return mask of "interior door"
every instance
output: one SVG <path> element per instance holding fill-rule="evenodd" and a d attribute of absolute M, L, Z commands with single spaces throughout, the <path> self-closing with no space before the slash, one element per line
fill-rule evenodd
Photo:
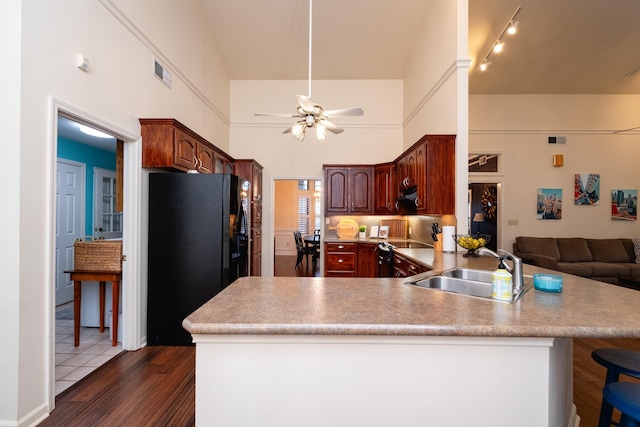
<path fill-rule="evenodd" d="M 85 210 L 84 206 L 85 182 L 85 164 L 63 159 L 58 159 L 56 174 L 56 245 L 55 254 L 56 266 L 55 299 L 56 306 L 73 301 L 73 283 L 64 271 L 73 269 L 74 239 L 83 237 Z"/>
<path fill-rule="evenodd" d="M 116 207 L 116 193 L 117 189 L 116 182 L 116 172 L 110 170 L 99 168 L 94 168 L 94 236 L 97 238 L 102 237 L 106 239 L 122 238 L 122 212 L 117 212 Z"/>

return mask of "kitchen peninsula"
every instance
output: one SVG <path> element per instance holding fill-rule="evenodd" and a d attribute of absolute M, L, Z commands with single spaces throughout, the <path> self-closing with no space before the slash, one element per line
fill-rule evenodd
<path fill-rule="evenodd" d="M 397 425 L 408 426 L 468 425 L 481 426 L 577 426 L 572 396 L 572 337 L 640 337 L 640 292 L 568 275 L 564 275 L 564 292 L 557 294 L 530 290 L 513 305 L 406 285 L 396 278 L 273 278 L 249 277 L 238 280 L 183 321 L 196 343 L 196 421 L 198 425 L 241 426 L 266 425 L 293 426 Z M 399 253 L 438 271 L 457 266 L 493 270 L 497 266 L 495 258 L 470 258 L 424 249 L 399 249 Z M 525 276 L 545 270 L 526 265 Z"/>

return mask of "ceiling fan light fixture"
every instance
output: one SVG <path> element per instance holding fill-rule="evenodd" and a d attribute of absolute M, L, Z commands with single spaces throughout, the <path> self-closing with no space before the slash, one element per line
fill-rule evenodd
<path fill-rule="evenodd" d="M 318 141 L 322 141 L 326 138 L 327 130 L 326 126 L 320 123 L 316 123 L 316 136 Z"/>
<path fill-rule="evenodd" d="M 306 126 L 309 127 L 310 127 L 314 126 L 315 122 L 315 119 L 313 115 L 310 114 L 305 117 Z"/>
<path fill-rule="evenodd" d="M 301 142 L 304 140 L 305 134 L 306 123 L 303 121 L 299 121 L 292 126 L 291 130 L 293 134 L 296 139 L 297 140 Z"/>

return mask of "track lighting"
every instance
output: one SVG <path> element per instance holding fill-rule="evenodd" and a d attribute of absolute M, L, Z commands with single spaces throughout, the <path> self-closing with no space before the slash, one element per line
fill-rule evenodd
<path fill-rule="evenodd" d="M 516 34 L 519 22 L 514 20 L 522 8 L 523 7 L 519 6 L 500 34 L 496 41 L 480 63 L 478 69 L 481 71 L 485 71 L 492 62 L 489 62 L 489 58 L 492 53 L 499 53 L 503 51 L 505 42 L 502 39 L 505 34 L 513 35 Z"/>

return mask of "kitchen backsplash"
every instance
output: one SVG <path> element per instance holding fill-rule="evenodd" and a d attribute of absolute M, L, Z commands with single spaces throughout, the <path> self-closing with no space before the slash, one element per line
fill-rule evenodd
<path fill-rule="evenodd" d="M 369 237 L 371 226 L 380 226 L 382 220 L 404 219 L 407 223 L 407 238 L 426 243 L 433 243 L 432 234 L 432 225 L 437 222 L 440 227 L 447 225 L 456 225 L 456 220 L 454 215 L 434 216 L 411 215 L 409 216 L 383 216 L 378 215 L 374 216 L 331 216 L 324 218 L 329 220 L 329 224 L 324 224 L 324 235 L 328 237 L 337 237 L 336 229 L 341 219 L 349 219 L 354 220 L 357 224 L 366 226 L 367 237 Z"/>

